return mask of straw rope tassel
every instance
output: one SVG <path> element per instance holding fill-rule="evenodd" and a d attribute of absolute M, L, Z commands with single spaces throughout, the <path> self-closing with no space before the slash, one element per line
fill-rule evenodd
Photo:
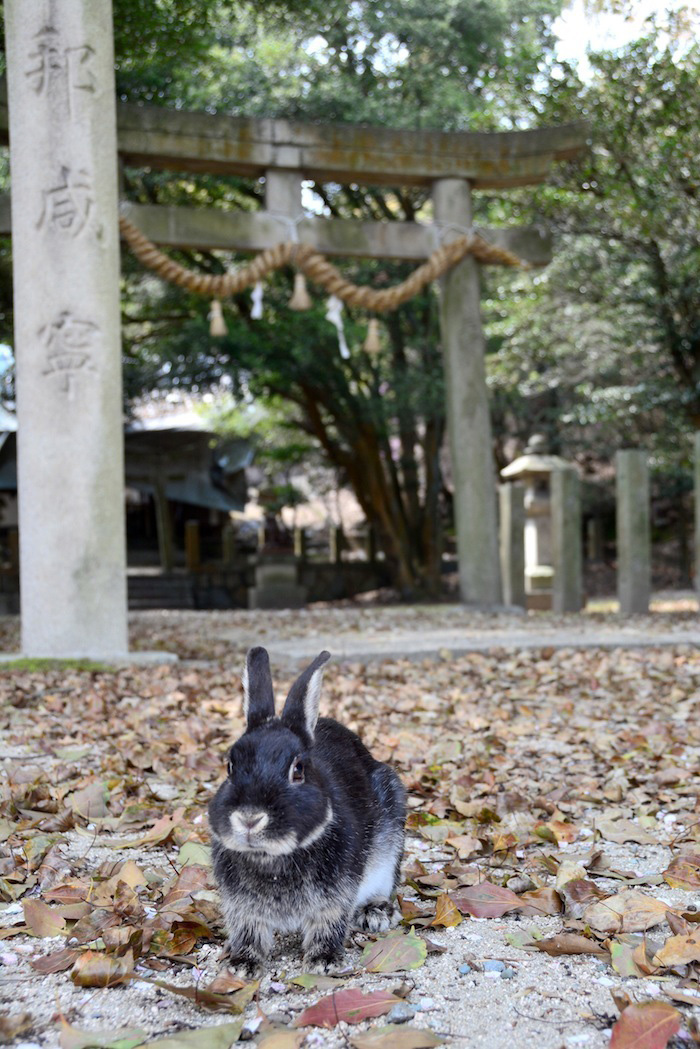
<path fill-rule="evenodd" d="M 293 293 L 288 303 L 288 307 L 295 311 L 305 311 L 310 310 L 313 304 L 311 299 L 307 290 L 305 277 L 303 273 L 297 272 L 294 277 L 294 286 Z"/>
<path fill-rule="evenodd" d="M 381 345 L 379 331 L 379 323 L 377 317 L 373 317 L 369 319 L 367 335 L 362 348 L 368 353 L 373 355 L 379 353 L 381 349 Z"/>
<path fill-rule="evenodd" d="M 227 335 L 228 331 L 223 315 L 221 303 L 218 299 L 214 299 L 211 304 L 211 309 L 209 314 L 210 326 L 210 335 L 213 337 L 222 337 Z"/>

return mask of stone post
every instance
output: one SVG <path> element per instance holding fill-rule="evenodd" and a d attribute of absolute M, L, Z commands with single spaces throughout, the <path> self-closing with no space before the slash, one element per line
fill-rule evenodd
<path fill-rule="evenodd" d="M 127 653 L 124 481 L 122 417 L 115 93 L 111 3 L 78 0 L 44 3 L 8 0 L 5 10 L 10 125 L 17 397 L 22 647 L 26 656 L 107 658 Z"/>
<path fill-rule="evenodd" d="M 440 319 L 445 371 L 446 407 L 454 484 L 454 508 L 461 600 L 490 607 L 501 602 L 495 479 L 488 394 L 485 378 L 484 343 L 480 310 L 480 283 L 477 263 L 470 255 L 441 278 Z M 436 181 L 433 187 L 434 214 L 436 222 L 470 228 L 472 221 L 471 187 L 465 179 L 449 178 Z"/>
<path fill-rule="evenodd" d="M 231 569 L 237 560 L 236 534 L 232 525 L 229 523 L 224 526 L 222 533 L 222 560 L 225 569 Z"/>
<path fill-rule="evenodd" d="M 341 526 L 335 525 L 331 525 L 329 529 L 329 560 L 336 564 L 342 562 L 342 552 L 344 548 L 344 535 Z"/>
<path fill-rule="evenodd" d="M 651 586 L 650 529 L 650 503 L 647 455 L 643 450 L 621 450 L 616 453 L 616 469 L 618 592 L 620 612 L 624 615 L 648 612 Z"/>
<path fill-rule="evenodd" d="M 695 567 L 695 590 L 700 600 L 700 431 L 697 431 L 694 436 L 694 485 L 695 507 L 695 540 L 694 545 Z"/>
<path fill-rule="evenodd" d="M 579 477 L 575 469 L 567 466 L 556 469 L 551 473 L 551 523 L 553 575 L 552 608 L 554 612 L 578 612 L 583 606 L 582 567 L 581 500 Z"/>
<path fill-rule="evenodd" d="M 500 518 L 500 561 L 503 584 L 503 603 L 508 606 L 526 607 L 524 545 L 525 510 L 524 505 L 524 486 L 517 484 L 501 484 L 499 488 Z"/>
<path fill-rule="evenodd" d="M 198 520 L 192 519 L 185 522 L 184 538 L 185 542 L 185 560 L 186 568 L 189 573 L 195 573 L 199 571 L 201 564 L 200 525 Z"/>
<path fill-rule="evenodd" d="M 299 526 L 295 526 L 293 535 L 294 547 L 294 555 L 301 564 L 307 561 L 307 554 L 308 536 L 305 528 Z"/>

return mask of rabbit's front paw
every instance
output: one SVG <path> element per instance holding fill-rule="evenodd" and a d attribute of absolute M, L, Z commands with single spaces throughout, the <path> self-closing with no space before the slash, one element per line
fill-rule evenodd
<path fill-rule="evenodd" d="M 308 952 L 303 956 L 304 972 L 325 974 L 340 968 L 345 952 L 341 949 L 323 953 L 313 952 Z"/>
<path fill-rule="evenodd" d="M 384 932 L 396 926 L 401 921 L 401 914 L 395 902 L 388 900 L 374 900 L 359 908 L 353 916 L 353 925 L 356 929 L 366 932 L 373 933 Z"/>
<path fill-rule="evenodd" d="M 227 947 L 228 959 L 228 966 L 239 978 L 248 979 L 258 977 L 263 974 L 264 966 L 264 957 L 253 950 L 249 949 L 241 949 L 239 945 L 234 946 L 228 943 Z"/>

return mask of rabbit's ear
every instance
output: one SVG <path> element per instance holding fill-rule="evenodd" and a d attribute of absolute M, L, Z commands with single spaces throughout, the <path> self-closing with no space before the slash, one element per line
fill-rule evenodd
<path fill-rule="evenodd" d="M 291 687 L 282 712 L 282 721 L 298 734 L 305 735 L 312 741 L 318 716 L 322 678 L 325 665 L 330 658 L 330 652 L 322 651 Z"/>
<path fill-rule="evenodd" d="M 254 729 L 268 719 L 274 716 L 274 696 L 268 652 L 263 647 L 255 647 L 248 652 L 242 679 L 244 693 L 243 710 L 248 730 Z"/>

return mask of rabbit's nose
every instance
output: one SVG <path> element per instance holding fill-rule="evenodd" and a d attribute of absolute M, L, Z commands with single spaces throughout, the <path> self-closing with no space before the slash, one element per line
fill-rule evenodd
<path fill-rule="evenodd" d="M 260 830 L 267 821 L 267 816 L 265 812 L 260 811 L 258 812 L 250 812 L 241 814 L 241 820 L 245 829 L 250 832 L 251 831 Z"/>

